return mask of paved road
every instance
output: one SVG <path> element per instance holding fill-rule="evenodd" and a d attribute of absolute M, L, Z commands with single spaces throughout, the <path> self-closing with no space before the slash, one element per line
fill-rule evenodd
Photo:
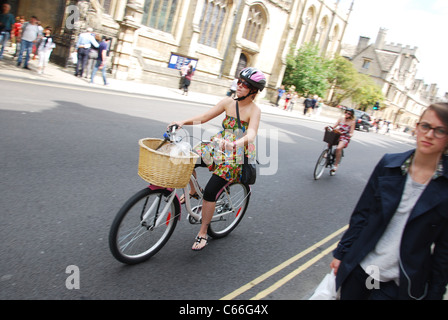
<path fill-rule="evenodd" d="M 277 166 L 276 174 L 259 176 L 247 215 L 237 229 L 228 238 L 211 241 L 208 247 L 200 253 L 192 252 L 190 248 L 198 228 L 189 224 L 184 215 L 168 244 L 148 262 L 132 267 L 122 265 L 110 255 L 107 240 L 109 228 L 115 213 L 128 197 L 147 184 L 137 176 L 138 138 L 160 136 L 168 123 L 206 110 L 207 106 L 98 90 L 44 83 L 37 84 L 12 81 L 0 81 L 3 97 L 0 106 L 0 160 L 2 167 L 0 174 L 0 209 L 0 299 L 174 299 L 215 300 L 225 297 L 235 299 L 306 299 L 328 269 L 329 256 L 325 251 L 338 240 L 338 233 L 326 241 L 321 241 L 344 227 L 374 165 L 385 152 L 409 150 L 410 144 L 369 133 L 357 133 L 335 178 L 326 175 L 319 181 L 313 181 L 312 172 L 316 159 L 323 147 L 322 138 L 323 123 L 265 114 L 262 119 L 261 132 L 274 151 L 260 166 L 265 169 Z M 80 289 L 67 290 L 66 282 L 70 275 L 66 270 L 71 264 L 80 269 Z M 204 132 L 213 132 L 219 129 L 220 119 L 203 126 Z M 321 256 L 309 261 L 321 252 Z"/>

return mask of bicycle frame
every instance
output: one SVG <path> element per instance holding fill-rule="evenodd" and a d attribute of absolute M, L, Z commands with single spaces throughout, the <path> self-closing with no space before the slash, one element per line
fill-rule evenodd
<path fill-rule="evenodd" d="M 162 223 L 164 223 L 167 214 L 171 205 L 175 198 L 179 203 L 179 207 L 181 212 L 180 201 L 180 200 L 177 194 L 178 189 L 166 188 L 153 185 L 148 186 L 151 190 L 165 189 L 171 192 L 162 211 L 159 214 L 155 223 L 151 228 L 156 228 Z M 235 207 L 229 194 L 227 188 L 231 183 L 229 182 L 221 189 L 217 196 L 217 201 L 224 191 L 230 203 L 230 210 L 225 211 L 218 214 L 214 214 L 211 222 L 216 221 L 220 219 L 224 216 L 235 212 Z M 194 212 L 191 206 L 190 198 L 189 196 L 185 196 L 185 204 L 188 214 L 198 221 L 202 218 L 201 214 Z M 150 207 L 144 214 L 142 220 L 142 225 L 146 226 L 152 224 L 146 221 L 156 207 L 158 202 L 154 202 Z M 191 175 L 190 181 L 193 185 L 201 200 L 203 199 L 203 194 L 200 187 L 198 182 L 194 175 Z M 182 189 L 185 195 L 189 194 L 190 190 L 190 186 L 189 184 Z M 180 211 L 178 217 L 179 221 L 181 217 L 181 213 Z M 251 192 L 251 189 L 247 196 L 243 199 L 244 201 Z"/>

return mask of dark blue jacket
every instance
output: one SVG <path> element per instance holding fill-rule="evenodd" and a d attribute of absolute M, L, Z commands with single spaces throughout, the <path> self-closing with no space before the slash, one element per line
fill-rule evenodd
<path fill-rule="evenodd" d="M 414 207 L 404 229 L 400 249 L 400 258 L 399 299 L 442 299 L 448 282 L 448 157 L 443 156 L 443 174 L 438 178 L 431 180 Z M 413 154 L 414 149 L 404 153 L 396 154 L 387 154 L 383 157 L 374 170 L 351 216 L 349 229 L 345 233 L 333 254 L 335 258 L 342 261 L 335 281 L 338 289 L 350 273 L 376 245 L 394 214 L 400 202 L 406 179 L 406 175 L 402 173 L 401 167 L 408 158 Z"/>

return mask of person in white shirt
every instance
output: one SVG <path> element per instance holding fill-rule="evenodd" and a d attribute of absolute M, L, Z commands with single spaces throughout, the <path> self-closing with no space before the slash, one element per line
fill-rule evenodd
<path fill-rule="evenodd" d="M 38 20 L 36 16 L 32 16 L 29 22 L 25 22 L 22 27 L 21 33 L 21 43 L 19 55 L 17 62 L 17 66 L 21 65 L 23 58 L 23 52 L 27 51 L 26 52 L 26 56 L 23 68 L 30 70 L 28 66 L 29 61 L 32 48 L 34 42 L 36 42 L 40 34 L 38 26 Z"/>
<path fill-rule="evenodd" d="M 76 68 L 75 75 L 76 76 L 82 77 L 87 64 L 89 52 L 92 45 L 96 48 L 100 47 L 97 41 L 92 33 L 93 29 L 89 27 L 85 30 L 87 31 L 80 34 L 76 45 L 78 57 L 78 60 Z"/>
<path fill-rule="evenodd" d="M 47 26 L 44 30 L 44 35 L 41 39 L 39 43 L 38 49 L 39 61 L 39 66 L 38 73 L 43 75 L 44 71 L 44 70 L 48 63 L 50 56 L 52 52 L 55 47 L 52 36 L 51 35 L 52 30 L 51 27 Z"/>

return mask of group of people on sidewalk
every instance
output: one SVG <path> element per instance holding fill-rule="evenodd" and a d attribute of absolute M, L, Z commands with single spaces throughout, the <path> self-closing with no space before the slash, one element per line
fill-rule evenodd
<path fill-rule="evenodd" d="M 11 7 L 8 3 L 2 4 L 2 14 L 0 14 L 0 60 L 3 59 L 3 54 L 5 49 L 8 45 L 10 40 L 16 44 L 15 52 L 14 56 L 17 56 L 17 65 L 19 68 L 23 64 L 23 68 L 30 70 L 29 65 L 32 52 L 34 52 L 33 60 L 38 54 L 39 59 L 38 70 L 39 74 L 44 73 L 45 68 L 49 62 L 50 56 L 55 46 L 52 35 L 52 29 L 50 26 L 42 27 L 37 17 L 33 15 L 26 23 L 24 17 L 14 17 L 14 15 L 10 13 Z M 24 59 L 24 53 L 26 54 Z"/>
<path fill-rule="evenodd" d="M 76 46 L 76 53 L 73 54 L 76 58 L 76 65 L 75 76 L 80 77 L 88 77 L 90 69 L 91 70 L 90 79 L 90 83 L 94 83 L 95 76 L 98 70 L 102 70 L 102 76 L 104 85 L 108 85 L 106 74 L 107 70 L 106 66 L 108 53 L 110 48 L 110 44 L 111 38 L 93 33 L 93 29 L 89 27 L 86 31 L 80 34 Z"/>
<path fill-rule="evenodd" d="M 17 57 L 17 66 L 25 69 L 30 70 L 29 63 L 31 59 L 35 59 L 38 55 L 38 74 L 43 74 L 48 63 L 53 50 L 56 46 L 52 34 L 52 29 L 50 26 L 42 27 L 39 20 L 36 16 L 31 16 L 28 22 L 25 18 L 20 16 L 16 17 L 10 12 L 11 7 L 8 3 L 2 4 L 2 12 L 0 15 L 0 60 L 3 59 L 4 52 L 10 43 L 15 46 L 15 52 L 14 57 Z M 96 74 L 98 70 L 102 70 L 102 75 L 105 86 L 107 85 L 106 72 L 106 66 L 107 58 L 110 47 L 111 38 L 104 36 L 95 35 L 92 28 L 87 28 L 86 32 L 80 33 L 76 46 L 76 55 L 77 59 L 75 76 L 86 76 L 90 75 L 90 82 L 93 83 Z"/>
<path fill-rule="evenodd" d="M 277 90 L 277 99 L 275 104 L 278 108 L 282 102 L 283 106 L 283 110 L 292 111 L 294 107 L 299 100 L 299 94 L 295 91 L 295 87 L 291 86 L 287 91 L 284 85 L 281 85 Z M 315 95 L 310 95 L 306 97 L 303 103 L 304 104 L 303 115 L 315 116 L 319 116 L 322 109 L 323 104 L 322 99 Z"/>

